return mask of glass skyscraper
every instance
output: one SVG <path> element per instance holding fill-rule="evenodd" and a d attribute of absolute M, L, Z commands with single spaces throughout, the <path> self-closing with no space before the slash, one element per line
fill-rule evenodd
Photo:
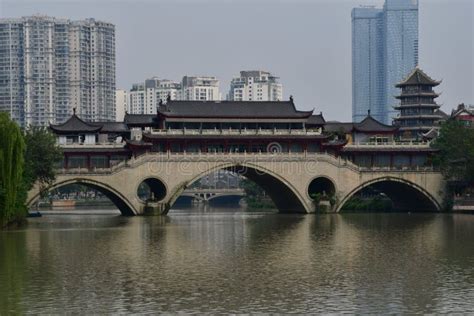
<path fill-rule="evenodd" d="M 418 0 L 386 0 L 383 9 L 372 7 L 366 7 L 354 8 L 352 12 L 352 109 L 353 121 L 359 122 L 365 118 L 369 109 L 372 116 L 383 123 L 390 124 L 397 113 L 393 108 L 396 102 L 394 97 L 398 92 L 395 85 L 403 79 L 418 65 Z"/>

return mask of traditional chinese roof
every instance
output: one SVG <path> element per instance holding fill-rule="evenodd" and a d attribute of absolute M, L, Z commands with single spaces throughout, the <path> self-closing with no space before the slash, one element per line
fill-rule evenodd
<path fill-rule="evenodd" d="M 56 133 L 72 133 L 81 132 L 94 133 L 99 131 L 103 127 L 93 124 L 95 123 L 90 123 L 86 122 L 81 119 L 74 113 L 67 121 L 61 124 L 56 125 L 50 124 L 50 128 Z"/>
<path fill-rule="evenodd" d="M 406 78 L 396 85 L 396 87 L 401 87 L 409 85 L 424 85 L 435 86 L 439 85 L 442 81 L 437 81 L 431 78 L 418 67 L 416 67 Z"/>
<path fill-rule="evenodd" d="M 434 111 L 434 115 L 440 116 L 443 121 L 448 119 L 449 117 L 449 115 L 443 111 L 439 109 L 437 109 Z"/>
<path fill-rule="evenodd" d="M 326 122 L 324 129 L 326 132 L 339 133 L 337 132 L 349 133 L 353 130 L 354 124 L 355 123 L 349 122 L 341 122 L 329 121 L 331 122 Z"/>
<path fill-rule="evenodd" d="M 337 132 L 350 133 L 354 131 L 366 133 L 381 132 L 395 132 L 399 127 L 384 124 L 376 120 L 372 116 L 368 115 L 364 120 L 359 123 L 345 122 L 327 122 L 325 125 L 325 131 L 328 132 L 339 133 Z"/>
<path fill-rule="evenodd" d="M 126 140 L 127 145 L 131 148 L 140 147 L 152 147 L 153 144 L 151 143 L 146 142 L 137 140 Z"/>
<path fill-rule="evenodd" d="M 122 133 L 129 132 L 130 131 L 126 124 L 123 122 L 94 122 L 89 124 L 100 126 L 101 127 L 100 132 L 107 132 L 111 133 L 113 132 L 118 133 Z"/>
<path fill-rule="evenodd" d="M 311 116 L 313 111 L 297 111 L 293 101 L 176 101 L 170 100 L 165 104 L 158 108 L 158 113 L 166 117 L 206 118 L 297 118 L 307 118 Z"/>
<path fill-rule="evenodd" d="M 355 123 L 354 126 L 354 131 L 363 132 L 395 132 L 398 128 L 399 127 L 388 125 L 386 125 L 378 121 L 371 116 L 369 114 L 364 120 L 359 123 Z"/>
<path fill-rule="evenodd" d="M 306 126 L 312 126 L 310 125 L 319 126 L 324 125 L 326 122 L 322 114 L 323 113 L 316 115 L 311 115 L 306 122 Z"/>
<path fill-rule="evenodd" d="M 472 106 L 465 106 L 463 103 L 458 105 L 457 109 L 453 110 L 452 109 L 451 117 L 456 117 L 462 114 L 474 116 L 474 107 Z"/>
<path fill-rule="evenodd" d="M 422 133 L 423 138 L 425 139 L 430 140 L 437 138 L 439 135 L 439 127 L 432 127 L 428 132 L 424 133 Z"/>
<path fill-rule="evenodd" d="M 148 126 L 153 124 L 154 120 L 157 116 L 154 114 L 129 114 L 127 112 L 124 118 L 124 122 L 125 124 L 130 126 L 139 125 L 146 125 Z"/>

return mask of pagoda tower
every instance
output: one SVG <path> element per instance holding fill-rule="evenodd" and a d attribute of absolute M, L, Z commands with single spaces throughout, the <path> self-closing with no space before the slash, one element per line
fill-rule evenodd
<path fill-rule="evenodd" d="M 421 139 L 423 134 L 428 132 L 438 126 L 439 122 L 442 118 L 438 110 L 441 107 L 434 101 L 439 95 L 432 89 L 442 83 L 431 78 L 419 68 L 417 66 L 404 80 L 395 86 L 401 89 L 401 94 L 395 97 L 400 100 L 400 105 L 393 107 L 400 112 L 399 116 L 394 119 L 394 125 L 399 126 L 399 133 L 402 138 L 414 140 Z"/>

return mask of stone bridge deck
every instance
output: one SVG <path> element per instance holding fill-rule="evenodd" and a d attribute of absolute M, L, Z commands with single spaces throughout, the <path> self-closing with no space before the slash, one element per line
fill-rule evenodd
<path fill-rule="evenodd" d="M 333 194 L 335 203 L 332 207 L 333 211 L 339 211 L 346 201 L 357 192 L 370 185 L 392 198 L 395 207 L 401 210 L 441 210 L 445 193 L 445 182 L 440 172 L 429 167 L 423 168 L 362 168 L 348 161 L 327 154 L 315 153 L 223 153 L 168 153 L 164 154 L 148 153 L 110 168 L 93 170 L 81 169 L 58 170 L 57 178 L 51 189 L 74 183 L 79 183 L 98 189 L 109 197 L 125 215 L 133 215 L 144 214 L 147 209 L 146 203 L 140 200 L 137 195 L 138 186 L 144 181 L 149 185 L 158 201 L 156 205 L 160 213 L 166 214 L 178 197 L 193 183 L 209 173 L 222 169 L 233 171 L 253 180 L 264 189 L 273 200 L 281 212 L 293 212 L 312 213 L 315 209 L 310 193 Z M 28 200 L 30 205 L 38 198 L 39 190 L 36 186 L 29 194 Z"/>

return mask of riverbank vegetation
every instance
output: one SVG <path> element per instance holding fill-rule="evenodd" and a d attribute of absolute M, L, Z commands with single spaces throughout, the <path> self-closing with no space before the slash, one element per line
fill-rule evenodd
<path fill-rule="evenodd" d="M 18 125 L 10 119 L 8 114 L 4 112 L 0 114 L 0 227 L 4 227 L 9 224 L 14 223 L 21 223 L 27 215 L 27 209 L 26 205 L 27 193 L 35 184 L 39 185 L 41 191 L 44 192 L 49 185 L 53 182 L 55 177 L 54 170 L 55 164 L 61 160 L 62 156 L 60 149 L 56 144 L 55 138 L 46 128 L 31 128 L 23 132 Z"/>
<path fill-rule="evenodd" d="M 7 113 L 0 113 L 0 228 L 13 221 L 20 220 L 25 212 L 24 202 L 26 197 L 26 189 L 22 180 L 23 176 L 25 146 L 25 142 L 19 126 L 11 121 Z"/>
<path fill-rule="evenodd" d="M 381 196 L 376 196 L 368 198 L 358 197 L 360 196 L 354 196 L 345 203 L 340 212 L 348 213 L 371 212 L 388 212 L 393 211 L 392 201 L 387 198 L 379 197 Z"/>
<path fill-rule="evenodd" d="M 251 209 L 272 209 L 277 208 L 273 202 L 263 189 L 254 182 L 250 180 L 246 179 L 241 179 L 241 186 L 245 193 L 245 201 L 247 202 L 247 206 Z"/>
<path fill-rule="evenodd" d="M 449 120 L 443 124 L 438 137 L 432 142 L 432 147 L 438 150 L 438 151 L 434 158 L 433 163 L 440 168 L 447 179 L 453 179 L 473 183 L 474 181 L 474 129 L 466 127 L 462 122 L 454 120 Z"/>
<path fill-rule="evenodd" d="M 466 126 L 465 122 L 453 120 L 449 120 L 442 125 L 438 137 L 432 142 L 431 146 L 438 150 L 433 160 L 433 164 L 440 169 L 448 183 L 450 192 L 445 202 L 445 206 L 446 210 L 451 210 L 454 204 L 454 196 L 462 196 L 474 188 L 474 128 Z"/>

